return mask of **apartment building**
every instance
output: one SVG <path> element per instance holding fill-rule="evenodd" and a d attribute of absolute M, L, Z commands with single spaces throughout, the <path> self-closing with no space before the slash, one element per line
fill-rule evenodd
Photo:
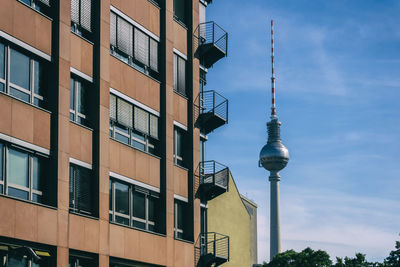
<path fill-rule="evenodd" d="M 229 260 L 229 237 L 209 239 L 206 224 L 207 202 L 228 190 L 228 169 L 213 161 L 205 161 L 204 144 L 212 131 L 228 121 L 228 101 L 217 92 L 204 90 L 208 68 L 227 55 L 228 34 L 214 22 L 205 22 L 205 12 L 210 0 L 1 0 L 0 13 L 0 266 L 113 266 L 217 266 Z"/>

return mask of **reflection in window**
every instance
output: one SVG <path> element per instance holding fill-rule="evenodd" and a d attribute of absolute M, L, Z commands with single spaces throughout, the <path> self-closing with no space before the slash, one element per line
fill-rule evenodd
<path fill-rule="evenodd" d="M 145 230 L 152 231 L 156 231 L 157 227 L 156 210 L 159 198 L 158 193 L 142 188 L 138 186 L 121 182 L 117 180 L 111 179 L 110 186 L 110 221 Z"/>
<path fill-rule="evenodd" d="M 7 45 L 0 43 L 0 91 L 11 95 L 21 100 L 40 107 L 44 107 L 44 96 L 46 92 L 46 86 L 47 82 L 45 78 L 45 65 L 34 58 L 29 56 L 26 54 Z"/>
<path fill-rule="evenodd" d="M 47 173 L 46 166 L 47 159 L 34 153 L 4 144 L 0 144 L 0 193 L 26 200 L 46 204 L 44 196 L 45 192 L 46 174 Z M 7 168 L 7 172 L 5 172 L 5 167 Z"/>
<path fill-rule="evenodd" d="M 70 80 L 70 120 L 89 127 L 88 113 L 89 113 L 89 83 L 86 82 L 74 76 L 72 76 Z"/>

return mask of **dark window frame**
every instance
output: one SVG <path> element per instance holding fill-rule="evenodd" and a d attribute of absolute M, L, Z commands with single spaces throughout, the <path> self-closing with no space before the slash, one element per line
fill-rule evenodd
<path fill-rule="evenodd" d="M 87 127 L 91 128 L 90 118 L 91 119 L 90 113 L 90 109 L 91 111 L 89 97 L 91 95 L 92 87 L 92 83 L 78 76 L 71 73 L 70 82 L 70 93 L 70 121 L 80 124 Z M 78 103 L 83 100 L 80 98 L 79 89 L 81 90 L 83 89 L 84 98 L 85 114 L 78 111 L 79 107 Z M 74 99 L 73 108 L 71 108 L 71 103 L 72 93 Z"/>
<path fill-rule="evenodd" d="M 133 184 L 127 183 L 116 178 L 110 177 L 109 210 L 109 221 L 115 223 L 121 224 L 131 228 L 143 230 L 156 233 L 160 233 L 160 224 L 161 222 L 159 218 L 157 209 L 159 205 L 160 197 L 159 193 L 150 190 Z M 123 185 L 128 187 L 128 195 L 129 215 L 116 211 L 116 183 Z M 135 194 L 140 194 L 144 195 L 144 199 L 145 203 L 144 210 L 145 213 L 144 218 L 136 217 L 134 215 L 135 210 L 134 209 L 134 198 Z M 117 221 L 116 217 L 128 219 L 127 223 L 122 223 Z M 154 209 L 153 210 L 153 220 L 151 220 L 150 215 L 150 208 Z M 145 228 L 138 226 L 139 224 L 143 224 Z M 151 201 L 154 201 L 151 205 Z M 149 206 L 153 205 L 153 207 Z"/>
<path fill-rule="evenodd" d="M 160 58 L 160 42 L 156 40 L 146 33 L 117 14 L 111 10 L 110 15 L 110 20 L 113 20 L 112 16 L 115 16 L 115 28 L 116 29 L 112 30 L 110 22 L 110 53 L 114 56 L 127 64 L 157 80 L 159 80 Z M 121 50 L 118 46 L 119 39 L 118 35 L 119 19 L 123 20 L 127 24 L 131 27 L 131 40 L 128 40 L 132 47 L 127 47 L 132 50 L 132 56 Z M 147 53 L 148 65 L 136 58 L 135 51 L 136 31 L 137 31 L 147 37 Z M 157 45 L 156 52 L 157 59 L 156 66 L 151 66 L 152 55 L 151 51 L 154 51 L 151 47 L 152 42 Z M 114 31 L 115 35 L 115 45 L 112 44 L 112 39 L 113 39 L 111 35 Z"/>
<path fill-rule="evenodd" d="M 174 92 L 175 92 L 186 97 L 187 95 L 187 91 L 187 87 L 188 89 L 186 75 L 187 77 L 187 60 L 179 55 L 175 53 L 174 54 L 173 64 L 174 80 Z M 180 81 L 181 77 L 181 71 L 180 73 L 181 64 L 184 64 L 183 69 L 184 73 L 183 82 Z"/>
<path fill-rule="evenodd" d="M 175 126 L 174 127 L 174 148 L 173 153 L 174 164 L 181 167 L 186 168 L 186 159 L 185 161 L 186 155 L 185 146 L 187 138 L 187 131 L 179 127 Z M 182 151 L 177 151 L 179 150 L 178 140 L 181 144 L 180 149 Z M 177 139 L 181 138 L 180 139 L 180 140 Z"/>
<path fill-rule="evenodd" d="M 82 26 L 82 1 L 84 0 L 77 0 L 79 5 L 78 10 L 78 17 L 79 23 L 75 21 L 72 20 L 72 7 L 73 1 L 71 1 L 71 32 L 72 32 L 90 41 L 94 40 L 94 33 L 93 29 L 94 23 L 94 14 L 93 9 L 94 11 L 94 5 L 95 5 L 93 0 L 90 0 L 91 9 L 90 12 L 90 30 Z"/>
<path fill-rule="evenodd" d="M 83 252 L 69 249 L 69 266 L 72 267 L 89 267 L 98 266 L 98 256 L 94 254 L 86 252 Z"/>
<path fill-rule="evenodd" d="M 174 199 L 174 238 L 177 239 L 188 240 L 187 234 L 188 226 L 187 228 L 188 203 L 177 199 Z"/>

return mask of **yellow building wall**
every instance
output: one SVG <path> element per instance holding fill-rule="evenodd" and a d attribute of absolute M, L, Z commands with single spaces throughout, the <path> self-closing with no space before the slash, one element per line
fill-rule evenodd
<path fill-rule="evenodd" d="M 229 182 L 229 191 L 208 202 L 208 219 L 208 232 L 215 232 L 230 236 L 230 261 L 222 265 L 224 267 L 252 267 L 251 248 L 251 232 L 250 217 L 241 199 L 240 195 L 232 177 L 230 173 Z"/>

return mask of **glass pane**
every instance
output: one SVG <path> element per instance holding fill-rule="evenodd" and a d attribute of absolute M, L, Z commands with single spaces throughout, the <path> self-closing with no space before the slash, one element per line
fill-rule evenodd
<path fill-rule="evenodd" d="M 78 83 L 78 112 L 85 115 L 86 113 L 86 89 L 83 83 L 79 82 Z"/>
<path fill-rule="evenodd" d="M 109 183 L 109 210 L 112 211 L 112 196 L 113 198 L 112 189 L 112 180 L 110 180 Z"/>
<path fill-rule="evenodd" d="M 31 5 L 31 0 L 19 0 L 22 2 L 28 5 Z"/>
<path fill-rule="evenodd" d="M 34 96 L 34 100 L 33 104 L 36 106 L 43 107 L 43 102 L 45 102 L 41 100 L 35 97 Z"/>
<path fill-rule="evenodd" d="M 3 78 L 4 80 L 4 68 L 5 70 L 4 66 L 5 66 L 4 60 L 5 58 L 4 45 L 0 43 L 0 78 Z"/>
<path fill-rule="evenodd" d="M 177 205 L 177 215 L 178 227 L 179 229 L 183 229 L 183 205 L 179 203 Z"/>
<path fill-rule="evenodd" d="M 3 194 L 3 185 L 0 185 L 0 194 Z"/>
<path fill-rule="evenodd" d="M 183 157 L 182 148 L 182 141 L 183 137 L 181 133 L 178 131 L 176 131 L 177 136 L 176 139 L 177 144 L 176 146 L 177 152 L 176 150 L 177 156 L 182 157 Z"/>
<path fill-rule="evenodd" d="M 35 194 L 33 194 L 32 199 L 32 201 L 40 203 L 44 202 L 42 200 L 42 196 Z"/>
<path fill-rule="evenodd" d="M 33 157 L 33 189 L 41 191 L 43 190 L 44 174 L 44 170 L 43 161 L 37 157 Z"/>
<path fill-rule="evenodd" d="M 12 87 L 10 87 L 10 94 L 13 96 L 26 102 L 30 102 L 30 95 L 14 88 Z"/>
<path fill-rule="evenodd" d="M 115 132 L 115 139 L 117 139 L 117 140 L 122 142 L 126 144 L 129 144 L 129 138 L 125 136 L 120 134 L 117 132 Z"/>
<path fill-rule="evenodd" d="M 70 208 L 74 208 L 75 203 L 74 190 L 75 192 L 74 185 L 74 167 L 70 166 L 69 171 L 69 204 Z"/>
<path fill-rule="evenodd" d="M 4 180 L 3 179 L 3 144 L 0 143 L 0 181 Z"/>
<path fill-rule="evenodd" d="M 135 221 L 134 219 L 133 226 L 141 229 L 145 229 L 145 223 L 137 221 Z"/>
<path fill-rule="evenodd" d="M 25 191 L 10 187 L 8 187 L 8 195 L 22 199 L 29 200 L 29 192 Z"/>
<path fill-rule="evenodd" d="M 73 121 L 75 120 L 75 114 L 70 112 L 70 120 Z"/>
<path fill-rule="evenodd" d="M 116 222 L 119 223 L 126 225 L 129 225 L 129 219 L 123 217 L 115 216 Z"/>
<path fill-rule="evenodd" d="M 133 216 L 137 218 L 145 219 L 145 195 L 141 193 L 135 191 L 133 195 Z"/>
<path fill-rule="evenodd" d="M 4 84 L 0 82 L 0 92 L 4 92 L 5 91 L 4 88 Z"/>
<path fill-rule="evenodd" d="M 71 78 L 70 81 L 70 108 L 71 110 L 75 110 L 75 94 L 74 83 L 74 79 Z"/>
<path fill-rule="evenodd" d="M 124 214 L 129 215 L 129 186 L 118 182 L 115 182 L 115 206 L 116 212 Z"/>
<path fill-rule="evenodd" d="M 28 154 L 13 149 L 9 149 L 8 171 L 8 175 L 9 183 L 12 184 L 19 185 L 25 187 L 29 187 L 28 168 Z"/>
<path fill-rule="evenodd" d="M 8 266 L 19 267 L 28 267 L 29 261 L 25 258 L 14 256 L 9 256 L 8 262 Z"/>
<path fill-rule="evenodd" d="M 134 148 L 144 151 L 145 151 L 145 145 L 141 143 L 134 140 L 132 140 L 133 142 L 132 144 Z"/>
<path fill-rule="evenodd" d="M 75 194 L 76 198 L 76 203 L 75 207 L 82 211 L 85 211 L 91 213 L 92 211 L 92 201 L 93 203 L 92 194 L 92 179 L 91 170 L 81 167 L 76 167 L 75 180 L 75 185 L 76 189 Z"/>
<path fill-rule="evenodd" d="M 29 57 L 26 56 L 13 49 L 11 49 L 10 56 L 11 54 L 10 67 L 10 79 L 11 83 L 13 83 L 22 87 L 30 91 L 29 82 L 30 70 Z"/>
<path fill-rule="evenodd" d="M 154 223 L 155 219 L 155 199 L 151 197 L 149 197 L 148 202 L 148 219 L 149 221 L 153 221 Z"/>
<path fill-rule="evenodd" d="M 44 89 L 45 83 L 44 72 L 43 67 L 38 61 L 34 60 L 34 92 L 39 95 L 43 96 L 45 91 Z"/>
<path fill-rule="evenodd" d="M 151 231 L 155 231 L 155 226 L 150 224 L 148 226 L 148 230 Z"/>

